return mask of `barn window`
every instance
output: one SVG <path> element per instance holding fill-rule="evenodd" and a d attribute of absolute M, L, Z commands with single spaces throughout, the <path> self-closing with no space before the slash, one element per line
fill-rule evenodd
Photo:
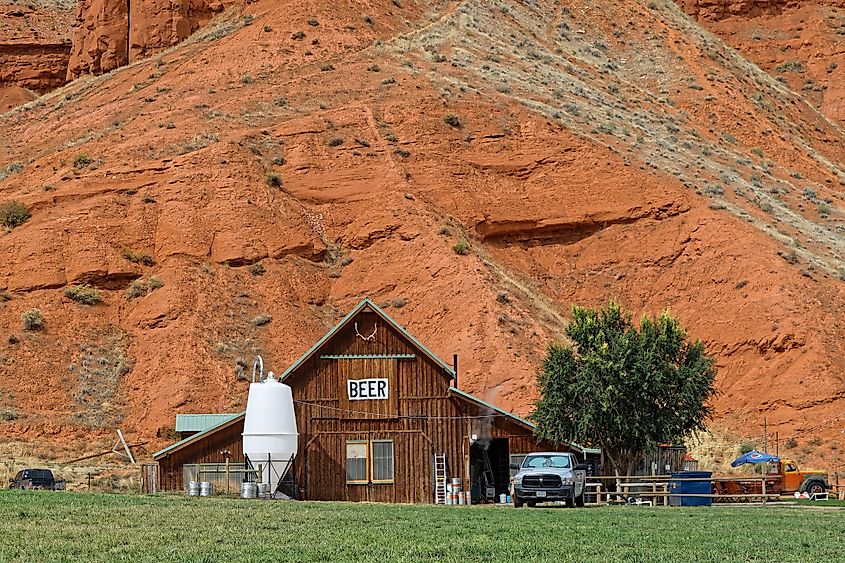
<path fill-rule="evenodd" d="M 372 480 L 375 483 L 392 483 L 394 479 L 394 444 L 392 440 L 374 440 L 372 444 L 373 469 Z"/>
<path fill-rule="evenodd" d="M 368 477 L 367 473 L 368 463 L 368 441 L 346 441 L 346 482 L 354 484 L 364 484 L 368 483 Z"/>

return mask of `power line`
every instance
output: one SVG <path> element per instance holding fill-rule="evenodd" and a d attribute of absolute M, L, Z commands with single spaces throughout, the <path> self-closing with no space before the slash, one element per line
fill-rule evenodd
<path fill-rule="evenodd" d="M 509 415 L 494 413 L 488 415 L 470 416 L 441 416 L 419 415 L 395 415 L 387 413 L 377 413 L 347 409 L 298 400 L 293 402 L 308 406 L 353 414 L 364 415 L 371 417 L 379 417 L 393 419 L 430 420 L 457 420 L 480 419 L 486 419 L 496 417 L 510 417 Z"/>

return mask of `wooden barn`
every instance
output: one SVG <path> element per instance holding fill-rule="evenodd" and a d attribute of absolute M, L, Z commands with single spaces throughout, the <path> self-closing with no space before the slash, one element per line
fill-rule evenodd
<path fill-rule="evenodd" d="M 460 478 L 465 491 L 472 487 L 474 500 L 507 491 L 510 476 L 509 463 L 519 461 L 528 452 L 547 450 L 574 451 L 582 461 L 587 457 L 595 460 L 600 452 L 572 444 L 560 445 L 539 442 L 533 437 L 534 424 L 458 389 L 456 372 L 368 299 L 364 300 L 286 371 L 280 379 L 292 388 L 299 434 L 299 447 L 293 470 L 299 499 L 426 503 L 435 502 L 435 458 L 444 455 L 449 478 Z M 208 421 L 220 421 L 156 453 L 159 490 L 180 490 L 195 476 L 197 464 L 229 464 L 244 467 L 241 439 L 244 418 L 242 414 Z"/>

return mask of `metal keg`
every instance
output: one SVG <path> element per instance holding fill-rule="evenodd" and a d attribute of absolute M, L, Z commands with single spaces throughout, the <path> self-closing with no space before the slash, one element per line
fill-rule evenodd
<path fill-rule="evenodd" d="M 209 497 L 213 495 L 213 487 L 212 483 L 208 482 L 200 482 L 199 496 L 204 497 Z"/>
<path fill-rule="evenodd" d="M 189 481 L 188 486 L 187 493 L 188 491 L 188 496 L 199 496 L 200 492 L 200 483 L 196 481 Z"/>
<path fill-rule="evenodd" d="M 266 500 L 271 498 L 271 485 L 268 483 L 258 483 L 257 486 L 257 498 Z"/>
<path fill-rule="evenodd" d="M 257 492 L 257 487 L 256 483 L 250 482 L 242 482 L 240 488 L 240 497 L 246 499 L 256 498 Z"/>

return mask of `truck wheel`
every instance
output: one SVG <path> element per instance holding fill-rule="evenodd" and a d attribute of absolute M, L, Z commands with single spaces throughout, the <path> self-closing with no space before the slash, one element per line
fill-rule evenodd
<path fill-rule="evenodd" d="M 818 493 L 822 493 L 825 492 L 825 487 L 823 483 L 819 481 L 812 481 L 807 485 L 806 492 L 811 495 Z"/>
<path fill-rule="evenodd" d="M 568 508 L 573 508 L 576 504 L 576 497 L 574 496 L 574 492 L 573 490 L 572 494 L 565 499 L 565 506 Z"/>
<path fill-rule="evenodd" d="M 528 500 L 527 505 L 529 508 L 535 508 L 537 504 L 537 502 L 535 501 L 529 501 Z"/>
<path fill-rule="evenodd" d="M 585 507 L 585 495 L 583 491 L 582 494 L 575 498 L 575 503 L 576 507 L 581 508 Z"/>
<path fill-rule="evenodd" d="M 514 495 L 513 498 L 513 504 L 515 508 L 519 508 L 523 506 L 524 502 L 522 499 Z"/>

